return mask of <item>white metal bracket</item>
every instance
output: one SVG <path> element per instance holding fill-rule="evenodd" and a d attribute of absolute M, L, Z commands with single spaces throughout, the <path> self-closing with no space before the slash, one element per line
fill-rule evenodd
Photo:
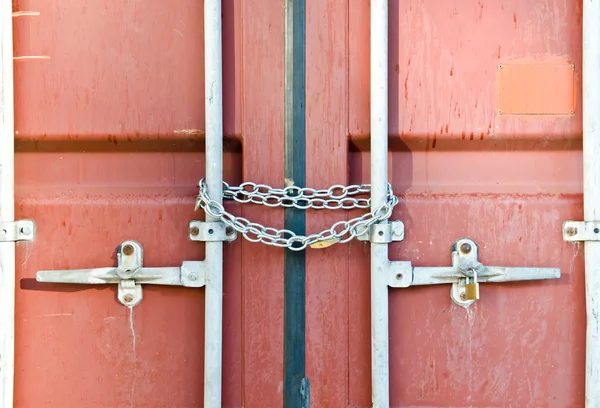
<path fill-rule="evenodd" d="M 81 284 L 118 284 L 118 299 L 125 306 L 133 307 L 140 303 L 143 297 L 142 284 L 148 284 L 193 287 L 197 288 L 205 285 L 204 261 L 184 261 L 181 267 L 143 267 L 143 247 L 137 242 L 129 239 L 118 246 L 117 253 L 117 267 L 70 270 L 38 271 L 36 277 L 37 282 L 43 282 Z"/>
<path fill-rule="evenodd" d="M 190 240 L 194 241 L 209 242 L 215 242 L 222 241 L 231 242 L 237 240 L 237 231 L 221 222 L 206 222 L 194 220 L 189 223 L 188 231 Z"/>
<path fill-rule="evenodd" d="M 34 239 L 36 230 L 35 222 L 32 220 L 18 220 L 16 221 L 6 221 L 0 223 L 0 242 L 32 241 Z"/>
<path fill-rule="evenodd" d="M 600 221 L 567 221 L 563 223 L 562 230 L 563 240 L 569 242 L 596 241 L 600 241 Z"/>
<path fill-rule="evenodd" d="M 369 230 L 360 235 L 356 235 L 359 241 L 367 241 L 373 243 L 388 243 L 396 241 L 403 241 L 405 233 L 403 221 L 392 221 L 390 222 L 383 222 L 371 225 Z"/>
<path fill-rule="evenodd" d="M 404 261 L 389 261 L 388 270 L 388 283 L 389 287 L 402 288 L 417 285 L 452 284 L 451 291 L 451 298 L 456 305 L 467 307 L 476 301 L 466 299 L 465 294 L 467 279 L 473 279 L 475 270 L 477 277 L 478 283 L 492 283 L 518 281 L 555 279 L 560 278 L 560 268 L 535 268 L 513 267 L 485 266 L 478 261 L 478 246 L 473 240 L 465 238 L 455 242 L 452 247 L 452 267 L 412 267 L 410 262 Z"/>

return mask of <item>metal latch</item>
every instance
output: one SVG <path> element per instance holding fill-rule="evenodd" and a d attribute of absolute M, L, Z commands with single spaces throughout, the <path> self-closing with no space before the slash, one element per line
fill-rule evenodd
<path fill-rule="evenodd" d="M 473 240 L 465 238 L 455 242 L 452 247 L 452 267 L 412 267 L 409 261 L 389 261 L 388 270 L 388 283 L 389 287 L 404 288 L 415 285 L 452 284 L 451 291 L 451 298 L 456 305 L 467 307 L 474 303 L 479 297 L 479 284 L 518 281 L 554 279 L 560 278 L 560 268 L 538 268 L 486 266 L 478 262 L 478 246 Z"/>
<path fill-rule="evenodd" d="M 394 241 L 403 241 L 405 233 L 404 224 L 402 221 L 388 221 L 370 225 L 369 229 L 362 234 L 357 236 L 357 239 L 361 241 L 367 241 L 373 243 L 390 243 Z"/>
<path fill-rule="evenodd" d="M 75 270 L 38 271 L 35 279 L 40 282 L 83 284 L 118 284 L 118 299 L 125 306 L 134 307 L 143 299 L 142 284 L 179 286 L 200 288 L 205 285 L 204 261 L 184 261 L 181 267 L 143 267 L 143 247 L 137 242 L 129 239 L 118 246 L 117 253 L 118 267 L 110 267 Z"/>
<path fill-rule="evenodd" d="M 35 224 L 33 220 L 18 220 L 16 221 L 6 221 L 0 223 L 0 242 L 32 241 L 35 236 L 36 228 Z"/>
<path fill-rule="evenodd" d="M 600 241 L 600 221 L 567 221 L 563 223 L 562 233 L 564 241 L 571 242 L 594 241 Z"/>
<path fill-rule="evenodd" d="M 217 241 L 226 242 L 234 242 L 237 238 L 237 231 L 230 227 L 228 227 L 222 222 L 206 222 L 194 220 L 189 223 L 188 230 L 190 241 L 213 242 Z"/>

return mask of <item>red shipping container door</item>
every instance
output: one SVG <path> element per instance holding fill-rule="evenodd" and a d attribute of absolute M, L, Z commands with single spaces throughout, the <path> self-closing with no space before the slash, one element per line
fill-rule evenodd
<path fill-rule="evenodd" d="M 562 241 L 560 224 L 567 219 L 582 219 L 581 122 L 581 1 L 390 1 L 389 59 L 390 181 L 401 201 L 390 219 L 405 222 L 406 240 L 390 244 L 390 259 L 411 261 L 414 266 L 451 266 L 450 246 L 462 236 L 477 241 L 481 262 L 487 265 L 561 268 L 559 280 L 481 284 L 481 299 L 466 310 L 451 301 L 449 284 L 390 290 L 390 395 L 392 407 L 583 407 L 585 362 L 585 304 L 582 247 Z M 38 270 L 91 268 L 116 265 L 115 248 L 126 239 L 135 239 L 144 247 L 144 266 L 181 266 L 183 261 L 204 260 L 204 244 L 188 240 L 188 221 L 204 218 L 194 209 L 198 180 L 205 176 L 203 2 L 195 0 L 163 1 L 13 0 L 13 10 L 39 12 L 14 18 L 16 219 L 34 219 L 38 228 L 34 242 L 17 243 L 17 283 L 15 327 L 15 407 L 178 407 L 203 406 L 204 289 L 146 285 L 142 302 L 130 310 L 116 300 L 116 287 L 37 283 L 35 277 Z M 307 1 L 306 32 L 306 97 L 307 185 L 314 188 L 369 181 L 369 0 Z M 225 143 L 224 180 L 233 185 L 247 180 L 283 188 L 284 2 L 232 0 L 223 2 L 223 56 Z M 369 243 L 356 241 L 307 252 L 306 361 L 313 407 L 371 407 Z M 239 239 L 224 249 L 223 406 L 254 408 L 283 406 L 283 250 Z M 272 227 L 283 228 L 283 210 L 227 203 L 227 210 Z M 317 232 L 360 211 L 307 212 L 307 233 Z"/>

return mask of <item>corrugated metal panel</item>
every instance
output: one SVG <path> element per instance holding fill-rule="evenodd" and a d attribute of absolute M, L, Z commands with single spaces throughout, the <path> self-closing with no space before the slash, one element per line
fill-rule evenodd
<path fill-rule="evenodd" d="M 390 289 L 391 402 L 394 407 L 521 406 L 575 407 L 583 405 L 585 315 L 582 249 L 561 240 L 561 222 L 581 218 L 581 3 L 566 0 L 527 2 L 514 0 L 470 2 L 425 0 L 390 3 L 390 179 L 401 201 L 392 218 L 406 222 L 406 240 L 390 246 L 390 257 L 423 266 L 448 266 L 450 244 L 466 235 L 480 243 L 480 260 L 491 265 L 561 267 L 562 277 L 556 281 L 481 285 L 481 299 L 467 311 L 453 305 L 448 286 Z M 15 60 L 17 218 L 33 218 L 39 226 L 35 243 L 17 244 L 17 287 L 15 407 L 202 407 L 204 315 L 202 289 L 145 287 L 144 301 L 131 311 L 115 302 L 115 288 L 40 285 L 34 281 L 36 270 L 114 265 L 114 248 L 126 238 L 142 242 L 147 266 L 176 266 L 184 260 L 204 260 L 203 245 L 188 241 L 187 222 L 200 216 L 193 211 L 198 179 L 204 175 L 203 2 L 180 0 L 176 7 L 161 1 L 69 1 L 18 0 L 13 9 L 39 11 L 40 15 L 14 19 L 15 55 L 49 57 Z M 337 183 L 369 182 L 369 1 L 307 2 L 307 184 L 318 189 Z M 247 180 L 283 186 L 283 2 L 224 1 L 225 180 L 233 184 Z M 311 407 L 370 407 L 369 244 L 356 242 L 307 252 L 307 374 L 311 382 Z M 227 407 L 282 407 L 283 367 L 283 250 L 239 240 L 225 248 L 223 405 Z M 543 93 L 532 95 L 533 105 L 518 106 L 522 78 L 503 82 L 497 66 L 516 63 L 529 68 L 531 60 L 545 67 L 575 67 L 575 71 L 545 69 L 549 89 L 561 84 L 556 100 L 546 101 Z M 283 211 L 248 205 L 228 205 L 232 212 L 279 229 L 283 227 Z M 312 233 L 353 214 L 338 212 L 307 213 L 307 232 Z M 529 116 L 499 115 L 499 94 L 508 114 L 525 109 Z"/>

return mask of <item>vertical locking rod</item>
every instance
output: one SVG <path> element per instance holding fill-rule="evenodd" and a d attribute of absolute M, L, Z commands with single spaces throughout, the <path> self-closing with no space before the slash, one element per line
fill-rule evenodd
<path fill-rule="evenodd" d="M 285 0 L 285 35 L 284 118 L 284 176 L 287 184 L 304 187 L 306 183 L 305 166 L 306 155 L 305 134 L 305 0 Z M 307 408 L 309 404 L 309 383 L 305 375 L 305 294 L 306 286 L 305 251 L 292 251 L 285 248 L 284 259 L 284 397 L 284 408 Z M 291 207 L 284 210 L 284 228 L 304 236 L 306 228 L 305 211 Z"/>
<path fill-rule="evenodd" d="M 0 67 L 1 73 L 0 98 L 0 221 L 14 221 L 14 100 L 13 55 L 12 6 L 12 1 L 3 1 L 0 10 Z M 14 323 L 15 301 L 15 242 L 0 242 L 0 249 L 0 395 L 0 407 L 13 407 L 14 363 Z"/>
<path fill-rule="evenodd" d="M 371 0 L 370 43 L 370 101 L 371 105 L 370 116 L 371 125 L 370 146 L 371 192 L 371 211 L 383 203 L 386 197 L 388 178 L 388 0 Z M 371 342 L 372 396 L 373 408 L 389 408 L 389 353 L 388 330 L 388 288 L 387 281 L 388 243 L 371 243 Z"/>
<path fill-rule="evenodd" d="M 598 21 L 600 17 L 600 0 L 588 0 L 583 2 L 583 48 L 582 52 L 583 64 L 582 86 L 583 140 L 583 187 L 584 221 L 598 221 L 600 217 L 600 119 L 599 115 L 600 105 L 600 25 Z M 593 408 L 600 407 L 600 338 L 598 334 L 600 330 L 600 323 L 597 318 L 600 313 L 600 242 L 587 240 L 584 245 L 587 326 L 586 335 L 586 367 L 585 402 L 586 408 Z"/>
<path fill-rule="evenodd" d="M 204 0 L 205 75 L 205 121 L 206 143 L 206 177 L 209 196 L 222 204 L 223 158 L 223 127 L 222 64 L 222 15 L 221 0 Z M 205 323 L 205 357 L 204 408 L 221 408 L 222 392 L 222 342 L 223 306 L 223 243 L 219 241 L 206 242 Z M 207 221 L 219 221 L 207 215 Z"/>

